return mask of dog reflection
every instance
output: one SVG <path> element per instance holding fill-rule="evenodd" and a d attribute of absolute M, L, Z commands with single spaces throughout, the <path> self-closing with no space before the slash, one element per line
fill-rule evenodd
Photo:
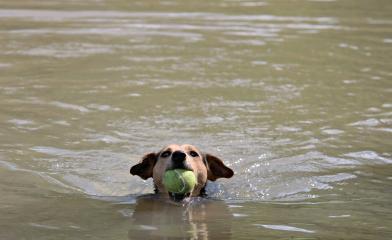
<path fill-rule="evenodd" d="M 132 226 L 129 232 L 129 239 L 230 239 L 231 235 L 231 227 L 232 215 L 229 211 L 227 205 L 222 201 L 210 200 L 202 198 L 192 198 L 188 203 L 176 203 L 166 198 L 161 198 L 156 195 L 146 195 L 138 198 L 135 207 L 132 220 Z"/>

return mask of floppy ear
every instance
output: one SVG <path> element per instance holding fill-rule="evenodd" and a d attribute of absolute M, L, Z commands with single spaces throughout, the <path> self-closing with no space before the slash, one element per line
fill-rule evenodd
<path fill-rule="evenodd" d="M 204 155 L 206 166 L 207 164 L 207 176 L 208 180 L 213 181 L 214 181 L 219 178 L 231 178 L 234 174 L 233 170 L 224 165 L 223 161 L 217 157 L 210 154 L 206 154 Z"/>
<path fill-rule="evenodd" d="M 145 155 L 144 155 L 141 161 L 137 164 L 131 167 L 130 172 L 130 174 L 134 175 L 138 175 L 140 177 L 145 180 L 153 176 L 153 169 L 157 160 L 157 154 L 155 153 L 150 153 Z"/>

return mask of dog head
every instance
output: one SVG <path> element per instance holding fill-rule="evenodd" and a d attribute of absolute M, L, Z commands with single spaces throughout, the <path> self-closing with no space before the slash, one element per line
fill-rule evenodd
<path fill-rule="evenodd" d="M 146 154 L 139 163 L 130 168 L 130 173 L 133 175 L 137 175 L 145 180 L 152 177 L 156 190 L 160 193 L 166 193 L 176 200 L 181 200 L 188 196 L 182 195 L 178 196 L 168 192 L 163 184 L 163 176 L 167 170 L 176 169 L 184 169 L 192 171 L 195 175 L 197 180 L 197 184 L 190 196 L 199 196 L 204 194 L 204 189 L 207 183 L 207 180 L 214 181 L 219 178 L 229 178 L 233 176 L 233 171 L 224 164 L 222 160 L 217 157 L 207 153 L 203 153 L 194 146 L 186 144 L 184 145 L 179 145 L 173 144 L 164 148 L 160 151 L 156 153 L 154 152 Z"/>

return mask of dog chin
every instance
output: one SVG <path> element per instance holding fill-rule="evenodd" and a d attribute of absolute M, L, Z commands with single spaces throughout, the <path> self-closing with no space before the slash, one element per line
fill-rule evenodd
<path fill-rule="evenodd" d="M 190 198 L 191 194 L 191 193 L 182 194 L 174 193 L 169 192 L 169 196 L 171 200 L 177 202 L 181 202 L 189 198 Z"/>

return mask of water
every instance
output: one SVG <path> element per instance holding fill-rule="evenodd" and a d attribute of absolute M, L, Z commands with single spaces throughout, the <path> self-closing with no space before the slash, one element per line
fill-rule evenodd
<path fill-rule="evenodd" d="M 392 99 L 391 69 L 392 50 L 392 5 L 389 0 L 367 1 L 358 0 L 306 1 L 131 1 L 14 1 L 2 0 L 0 7 L 0 239 L 173 239 L 390 239 L 392 235 L 391 201 L 392 193 Z M 153 192 L 152 183 L 129 175 L 129 168 L 145 153 L 158 150 L 168 143 L 191 143 L 203 150 L 222 157 L 237 174 L 231 179 L 218 181 L 207 188 L 211 200 L 196 200 L 188 206 L 179 206 L 141 196 Z"/>

